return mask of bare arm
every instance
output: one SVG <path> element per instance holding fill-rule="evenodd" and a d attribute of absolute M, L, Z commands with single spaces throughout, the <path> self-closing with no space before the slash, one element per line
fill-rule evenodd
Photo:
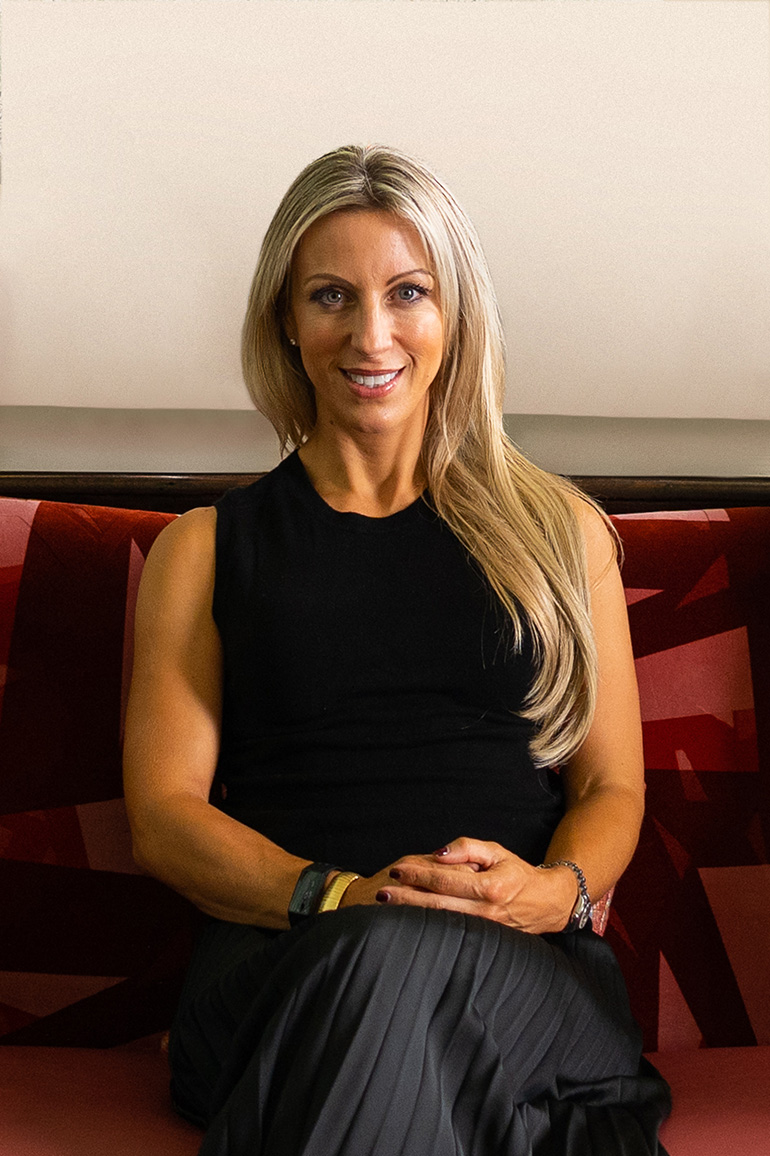
<path fill-rule="evenodd" d="M 205 912 L 223 919 L 275 928 L 288 927 L 287 909 L 297 877 L 308 861 L 289 854 L 263 836 L 217 810 L 208 800 L 218 758 L 220 733 L 222 670 L 221 642 L 212 615 L 216 513 L 213 508 L 194 510 L 167 526 L 154 545 L 145 565 L 137 603 L 135 661 L 126 725 L 124 768 L 125 794 L 136 860 L 143 868 L 189 898 Z"/>
<path fill-rule="evenodd" d="M 586 541 L 592 594 L 592 615 L 598 655 L 599 683 L 595 715 L 587 738 L 563 770 L 567 810 L 548 848 L 548 860 L 569 859 L 578 863 L 586 875 L 593 901 L 615 884 L 627 866 L 637 844 L 644 808 L 644 765 L 639 701 L 624 592 L 618 567 L 612 559 L 612 545 L 606 527 L 592 510 L 584 505 L 581 520 Z"/>

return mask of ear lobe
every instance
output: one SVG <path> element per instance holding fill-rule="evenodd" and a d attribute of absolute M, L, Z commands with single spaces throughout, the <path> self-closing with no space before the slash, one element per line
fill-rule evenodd
<path fill-rule="evenodd" d="M 291 313 L 285 317 L 283 325 L 285 335 L 292 346 L 297 346 L 298 342 L 297 341 L 296 330 Z"/>

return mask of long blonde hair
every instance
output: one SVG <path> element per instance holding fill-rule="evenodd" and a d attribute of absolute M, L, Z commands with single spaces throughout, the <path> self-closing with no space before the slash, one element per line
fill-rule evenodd
<path fill-rule="evenodd" d="M 474 227 L 443 183 L 419 161 L 396 150 L 379 146 L 347 146 L 326 154 L 306 167 L 288 189 L 265 235 L 251 289 L 242 335 L 242 370 L 253 401 L 275 427 L 284 450 L 303 444 L 317 420 L 313 387 L 304 370 L 298 350 L 289 343 L 284 329 L 291 262 L 298 242 L 310 224 L 341 209 L 376 209 L 392 213 L 414 225 L 434 264 L 445 329 L 445 351 L 440 371 L 430 389 L 430 409 L 422 453 L 431 502 L 483 571 L 510 621 L 510 645 L 521 646 L 525 618 L 533 638 L 536 673 L 521 714 L 536 727 L 529 747 L 538 766 L 561 763 L 577 749 L 587 734 L 596 701 L 597 661 L 590 615 L 590 598 L 583 538 L 570 498 L 579 492 L 568 481 L 539 469 L 522 455 L 502 429 L 505 373 L 503 329 L 488 267 Z"/>

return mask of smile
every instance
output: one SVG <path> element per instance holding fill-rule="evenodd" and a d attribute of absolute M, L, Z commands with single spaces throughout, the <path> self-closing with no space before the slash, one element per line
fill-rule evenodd
<path fill-rule="evenodd" d="M 383 374 L 375 375 L 367 375 L 351 372 L 343 369 L 343 374 L 351 381 L 357 385 L 372 389 L 386 385 L 393 381 L 399 374 L 400 370 L 391 371 Z"/>

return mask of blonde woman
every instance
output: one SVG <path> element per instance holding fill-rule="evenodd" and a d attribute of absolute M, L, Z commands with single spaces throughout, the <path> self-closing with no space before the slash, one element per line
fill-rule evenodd
<path fill-rule="evenodd" d="M 138 603 L 135 671 L 127 725 L 126 792 L 138 863 L 192 900 L 209 918 L 192 963 L 172 1037 L 173 1096 L 179 1111 L 205 1126 L 204 1156 L 530 1156 L 653 1156 L 669 1090 L 643 1057 L 613 952 L 590 928 L 590 905 L 618 880 L 636 845 L 643 807 L 640 721 L 625 608 L 613 537 L 602 514 L 571 486 L 527 463 L 502 432 L 503 340 L 489 273 L 474 229 L 445 186 L 419 162 L 392 149 L 347 147 L 323 156 L 302 172 L 285 195 L 264 239 L 243 329 L 243 370 L 255 403 L 271 419 L 288 456 L 264 478 L 170 524 L 148 557 Z"/>

